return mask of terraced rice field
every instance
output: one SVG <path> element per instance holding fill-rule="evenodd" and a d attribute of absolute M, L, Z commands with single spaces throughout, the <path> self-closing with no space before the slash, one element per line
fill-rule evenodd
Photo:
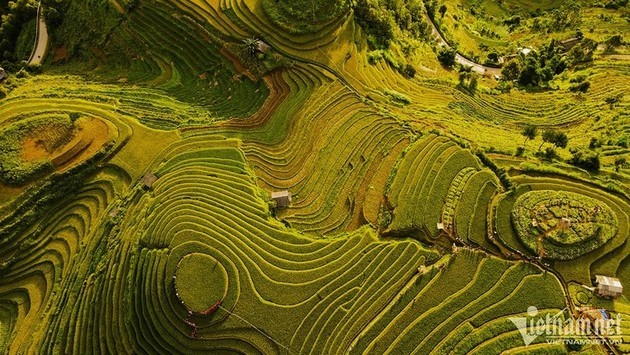
<path fill-rule="evenodd" d="M 452 74 L 429 59 L 414 79 L 406 78 L 384 61 L 369 65 L 366 37 L 350 11 L 331 15 L 320 25 L 297 29 L 270 17 L 261 0 L 114 1 L 106 5 L 117 24 L 88 59 L 80 57 L 61 63 L 49 59 L 42 74 L 21 74 L 2 84 L 9 91 L 0 101 L 0 173 L 22 179 L 0 179 L 0 353 L 27 353 L 466 354 L 629 353 L 628 285 L 617 300 L 601 299 L 588 289 L 595 274 L 618 277 L 624 285 L 630 283 L 630 187 L 627 167 L 615 172 L 611 162 L 629 153 L 610 139 L 604 143 L 601 174 L 567 166 L 529 169 L 534 154 L 512 158 L 504 153 L 524 145 L 528 154 L 544 141 L 539 137 L 524 143 L 520 132 L 525 125 L 566 130 L 573 147 L 587 147 L 592 133 L 618 138 L 630 132 L 627 120 L 627 62 L 598 58 L 588 69 L 591 86 L 587 96 L 561 89 L 535 93 L 518 90 L 499 94 L 487 86 L 473 95 L 454 86 Z M 541 331 L 558 332 L 565 327 L 547 320 L 547 314 L 564 323 L 575 320 L 589 306 L 623 316 L 621 343 L 575 347 L 550 341 Z M 270 47 L 248 60 L 245 40 L 255 38 Z M 291 202 L 284 208 L 270 196 L 277 191 L 291 192 Z M 541 0 L 540 7 L 555 8 L 562 2 Z M 611 95 L 620 98 L 615 104 L 605 102 Z M 558 149 L 560 157 L 570 155 L 569 149 Z M 536 6 L 513 0 L 520 7 Z"/>

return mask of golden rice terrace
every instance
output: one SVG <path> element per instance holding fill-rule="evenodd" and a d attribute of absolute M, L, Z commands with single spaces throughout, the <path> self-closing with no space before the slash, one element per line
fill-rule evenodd
<path fill-rule="evenodd" d="M 626 0 L 598 2 L 587 0 L 494 1 L 484 0 L 65 0 L 15 0 L 0 7 L 0 354 L 182 353 L 313 354 L 630 354 L 630 3 Z"/>

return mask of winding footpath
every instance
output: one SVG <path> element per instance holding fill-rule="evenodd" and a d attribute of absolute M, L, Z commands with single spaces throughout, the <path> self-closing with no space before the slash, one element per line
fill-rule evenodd
<path fill-rule="evenodd" d="M 40 2 L 37 11 L 36 41 L 34 45 L 33 50 L 30 57 L 28 61 L 29 64 L 41 64 L 42 61 L 47 49 L 48 43 L 48 33 L 46 24 L 45 19 L 42 13 L 41 8 L 41 0 Z"/>
<path fill-rule="evenodd" d="M 478 63 L 474 62 L 467 58 L 463 56 L 458 52 L 456 52 L 455 61 L 459 64 L 472 67 L 472 70 L 480 74 L 485 75 L 483 74 L 494 76 L 496 75 L 501 76 L 501 69 L 482 65 Z M 441 47 L 452 48 L 438 29 L 437 26 L 431 17 L 427 13 L 426 17 L 428 21 L 432 28 L 432 33 L 438 40 Z"/>

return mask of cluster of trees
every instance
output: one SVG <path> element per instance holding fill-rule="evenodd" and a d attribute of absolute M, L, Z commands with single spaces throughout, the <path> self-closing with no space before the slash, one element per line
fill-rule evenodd
<path fill-rule="evenodd" d="M 609 9 L 618 9 L 627 5 L 629 1 L 627 0 L 608 0 L 598 4 L 600 5 L 598 6 L 603 7 Z"/>
<path fill-rule="evenodd" d="M 462 68 L 459 74 L 459 87 L 473 93 L 476 91 L 478 84 L 478 74 L 470 70 L 470 67 L 466 68 Z"/>
<path fill-rule="evenodd" d="M 516 58 L 511 60 L 502 68 L 502 79 L 510 81 L 517 80 L 520 85 L 527 86 L 539 86 L 553 79 L 555 75 L 562 73 L 568 66 L 561 49 L 555 41 L 551 41 L 548 45 L 544 46 L 539 52 L 533 50 L 526 54 L 522 53 Z"/>
<path fill-rule="evenodd" d="M 420 39 L 426 39 L 430 34 L 430 28 L 423 17 L 425 7 L 422 0 L 357 0 L 354 4 L 354 16 L 355 20 L 362 28 L 368 37 L 368 43 L 372 49 L 388 49 L 391 42 L 396 39 L 396 32 L 399 31 L 413 38 Z"/>
<path fill-rule="evenodd" d="M 555 148 L 566 148 L 568 144 L 569 139 L 565 133 L 552 129 L 548 129 L 542 132 L 542 142 L 538 148 L 538 152 L 536 156 L 550 160 L 557 159 L 558 155 L 556 153 Z M 592 151 L 587 151 L 571 148 L 570 150 L 572 157 L 567 162 L 578 167 L 591 171 L 596 172 L 600 170 L 600 160 L 599 153 Z M 536 126 L 530 125 L 523 128 L 521 133 L 525 138 L 523 146 L 518 148 L 521 155 L 528 140 L 534 140 L 538 135 L 538 130 Z M 621 157 L 615 161 L 615 166 L 616 170 L 622 167 L 626 164 L 625 158 Z M 601 146 L 601 142 L 593 137 L 589 146 L 591 150 Z M 544 151 L 540 151 L 545 143 L 550 143 L 554 147 L 547 147 Z"/>
<path fill-rule="evenodd" d="M 563 132 L 552 129 L 548 129 L 542 132 L 542 142 L 538 148 L 538 155 L 550 160 L 557 157 L 555 150 L 555 148 L 566 148 L 569 140 L 568 136 Z M 525 138 L 522 149 L 520 151 L 521 155 L 524 150 L 524 148 L 529 140 L 535 139 L 539 134 L 537 126 L 529 125 L 523 129 L 521 133 Z M 542 153 L 540 152 L 544 144 L 551 143 L 554 147 L 549 147 Z"/>
<path fill-rule="evenodd" d="M 626 164 L 627 162 L 625 157 L 621 156 L 620 156 L 616 158 L 614 163 L 615 167 L 615 171 L 617 171 L 618 172 L 620 168 L 623 168 Z"/>
<path fill-rule="evenodd" d="M 584 76 L 578 76 L 578 77 L 570 79 L 571 84 L 572 83 L 569 87 L 569 91 L 574 92 L 580 92 L 585 93 L 590 87 L 590 82 L 586 81 L 586 77 Z"/>
<path fill-rule="evenodd" d="M 582 20 L 580 5 L 576 2 L 570 1 L 566 1 L 563 5 L 546 13 L 544 17 L 540 16 L 543 12 L 539 11 L 530 14 L 535 17 L 531 25 L 532 30 L 540 32 L 553 32 L 562 31 L 568 28 L 575 28 L 579 26 Z"/>
<path fill-rule="evenodd" d="M 309 0 L 262 0 L 262 6 L 263 10 L 271 19 L 275 24 L 292 33 L 309 33 L 317 31 L 322 25 L 334 20 L 346 12 L 350 9 L 350 1 L 344 0 L 319 0 L 315 1 Z"/>
<path fill-rule="evenodd" d="M 498 166 L 482 151 L 478 151 L 474 153 L 479 157 L 483 164 L 492 170 L 496 174 L 504 188 L 507 190 L 510 190 L 514 188 L 513 182 L 511 180 L 505 169 Z"/>
<path fill-rule="evenodd" d="M 455 49 L 449 47 L 443 46 L 445 47 L 440 48 L 438 52 L 437 58 L 440 63 L 445 67 L 450 68 L 454 65 L 456 61 L 456 57 L 457 53 Z"/>
<path fill-rule="evenodd" d="M 573 156 L 568 162 L 573 165 L 591 171 L 596 172 L 600 170 L 600 163 L 599 154 L 595 152 L 587 152 L 585 151 L 572 149 L 571 152 Z"/>
<path fill-rule="evenodd" d="M 580 43 L 575 46 L 568 52 L 567 57 L 571 66 L 572 65 L 592 61 L 594 53 L 598 46 L 597 42 L 591 39 L 587 38 L 580 38 L 580 31 L 578 33 L 578 37 L 580 39 Z"/>
<path fill-rule="evenodd" d="M 615 48 L 620 46 L 624 44 L 623 38 L 621 35 L 617 34 L 612 36 L 607 39 L 603 43 L 605 47 L 604 51 L 605 53 L 609 53 L 613 51 L 614 49 Z"/>
<path fill-rule="evenodd" d="M 502 70 L 502 79 L 509 81 L 516 80 L 521 86 L 542 86 L 564 71 L 567 67 L 581 63 L 591 61 L 599 43 L 591 39 L 583 37 L 578 30 L 577 36 L 580 42 L 571 49 L 568 53 L 564 53 L 562 48 L 557 41 L 553 40 L 537 52 L 533 50 L 526 54 L 522 53 L 514 59 L 505 64 Z M 570 89 L 575 92 L 586 92 L 591 85 L 587 82 L 581 81 L 574 84 Z"/>
<path fill-rule="evenodd" d="M 2 8 L 2 12 L 0 30 L 0 62 L 16 62 L 15 47 L 16 43 L 24 24 L 35 17 L 38 4 L 36 0 L 18 0 L 9 2 L 6 6 Z"/>

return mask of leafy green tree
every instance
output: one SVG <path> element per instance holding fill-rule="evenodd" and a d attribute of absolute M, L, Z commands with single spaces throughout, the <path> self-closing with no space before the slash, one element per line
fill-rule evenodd
<path fill-rule="evenodd" d="M 368 43 L 372 48 L 381 49 L 387 49 L 390 43 L 394 38 L 394 33 L 395 21 L 393 17 L 393 11 L 389 11 L 387 7 L 381 5 L 378 0 L 357 0 L 354 6 L 355 20 L 368 35 Z"/>
<path fill-rule="evenodd" d="M 604 41 L 605 49 L 603 50 L 607 53 L 611 52 L 614 48 L 623 45 L 623 39 L 621 35 L 617 34 L 610 37 Z"/>
<path fill-rule="evenodd" d="M 519 61 L 515 59 L 513 59 L 504 65 L 504 66 L 501 71 L 502 77 L 506 80 L 512 81 L 513 80 L 518 79 L 521 69 L 521 65 Z"/>
<path fill-rule="evenodd" d="M 614 163 L 615 167 L 615 171 L 618 172 L 620 168 L 622 168 L 626 163 L 626 158 L 622 156 L 616 158 Z"/>
<path fill-rule="evenodd" d="M 582 81 L 584 82 L 577 83 L 569 86 L 569 90 L 572 92 L 580 92 L 584 93 L 587 92 L 590 87 L 590 82 L 586 81 Z"/>
<path fill-rule="evenodd" d="M 519 84 L 525 86 L 530 85 L 535 86 L 539 85 L 543 77 L 540 67 L 539 63 L 534 55 L 530 55 L 525 58 L 525 62 L 521 71 L 520 72 L 518 79 Z"/>
<path fill-rule="evenodd" d="M 566 148 L 568 144 L 568 136 L 563 132 L 555 132 L 552 143 L 557 147 L 560 148 Z"/>
<path fill-rule="evenodd" d="M 403 71 L 404 75 L 410 78 L 411 78 L 415 77 L 416 71 L 416 70 L 412 65 L 408 64 L 406 64 Z"/>
<path fill-rule="evenodd" d="M 543 130 L 542 137 L 543 141 L 539 147 L 538 150 L 540 150 L 545 143 L 549 143 L 553 142 L 556 136 L 556 131 L 554 130 L 548 129 L 544 131 Z"/>
<path fill-rule="evenodd" d="M 450 68 L 455 64 L 456 52 L 453 48 L 442 47 L 438 52 L 438 56 L 437 57 L 440 63 L 445 67 Z"/>
<path fill-rule="evenodd" d="M 439 14 L 440 12 L 441 17 L 445 17 L 444 16 L 447 10 L 447 8 L 445 4 L 444 4 L 442 5 L 441 5 L 439 9 Z"/>
<path fill-rule="evenodd" d="M 466 71 L 461 71 L 463 72 L 460 72 L 458 77 L 459 81 L 459 85 L 462 87 L 465 87 L 467 79 L 468 81 L 470 74 L 470 73 Z"/>
<path fill-rule="evenodd" d="M 575 46 L 569 51 L 568 56 L 570 59 L 573 64 L 585 62 L 592 61 L 594 53 L 598 45 L 596 41 L 588 38 L 584 38 L 579 44 Z"/>
<path fill-rule="evenodd" d="M 251 37 L 243 40 L 244 45 L 247 52 L 250 56 L 255 56 L 257 52 L 258 48 L 258 39 L 255 37 Z"/>
<path fill-rule="evenodd" d="M 523 144 L 523 146 L 525 146 L 528 140 L 534 140 L 538 133 L 538 130 L 536 126 L 532 125 L 529 125 L 525 127 L 521 133 L 525 138 L 525 140 Z"/>
<path fill-rule="evenodd" d="M 552 147 L 547 147 L 545 150 L 544 154 L 544 158 L 547 160 L 552 161 L 552 160 L 557 158 L 558 156 L 555 149 Z"/>
<path fill-rule="evenodd" d="M 473 74 L 470 79 L 468 86 L 468 89 L 473 93 L 477 90 L 478 84 L 478 76 Z"/>
<path fill-rule="evenodd" d="M 499 54 L 495 51 L 492 52 L 487 55 L 487 57 L 488 61 L 493 63 L 497 63 L 499 60 Z"/>
<path fill-rule="evenodd" d="M 587 170 L 595 172 L 599 171 L 600 167 L 600 162 L 599 155 L 594 152 L 588 153 L 581 151 L 574 151 L 573 156 L 568 162 L 571 164 Z"/>

